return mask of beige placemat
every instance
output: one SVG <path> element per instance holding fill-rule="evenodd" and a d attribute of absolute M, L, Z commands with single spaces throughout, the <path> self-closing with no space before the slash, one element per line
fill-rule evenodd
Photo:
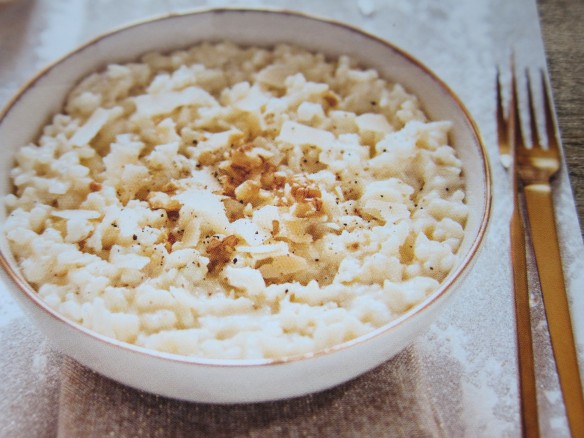
<path fill-rule="evenodd" d="M 162 437 L 259 437 L 282 436 L 331 437 L 393 436 L 398 437 L 445 437 L 423 381 L 418 379 L 419 361 L 414 348 L 409 348 L 384 365 L 357 379 L 321 393 L 282 401 L 256 404 L 214 405 L 178 401 L 134 390 L 102 377 L 69 359 L 63 363 L 58 429 L 60 437 L 99 437 L 104 436 L 127 437 L 141 436 Z"/>

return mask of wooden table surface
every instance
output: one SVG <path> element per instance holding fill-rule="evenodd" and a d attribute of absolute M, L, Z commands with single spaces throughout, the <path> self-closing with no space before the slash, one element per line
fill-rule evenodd
<path fill-rule="evenodd" d="M 584 122 L 582 115 L 584 108 L 584 43 L 584 0 L 538 0 L 538 4 L 542 30 L 548 60 L 548 64 L 555 101 L 570 179 L 578 210 L 581 230 L 584 230 Z"/>

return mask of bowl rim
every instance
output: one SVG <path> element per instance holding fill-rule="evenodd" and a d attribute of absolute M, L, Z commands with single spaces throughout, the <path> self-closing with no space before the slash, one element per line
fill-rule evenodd
<path fill-rule="evenodd" d="M 246 13 L 287 15 L 306 20 L 334 26 L 360 35 L 381 44 L 407 60 L 426 75 L 443 90 L 456 105 L 472 132 L 481 155 L 485 183 L 483 196 L 485 201 L 476 235 L 467 252 L 454 271 L 450 272 L 440 286 L 420 303 L 390 322 L 358 337 L 314 352 L 275 358 L 247 359 L 215 359 L 164 352 L 121 341 L 101 334 L 85 327 L 65 317 L 48 305 L 22 276 L 13 269 L 8 259 L 12 258 L 12 254 L 7 255 L 0 247 L 0 265 L 9 278 L 23 295 L 50 317 L 76 331 L 97 341 L 133 354 L 137 354 L 179 364 L 225 368 L 246 368 L 258 366 L 271 366 L 303 361 L 331 355 L 368 342 L 377 337 L 394 331 L 407 320 L 427 311 L 435 301 L 444 299 L 453 284 L 462 279 L 475 260 L 484 240 L 490 222 L 492 210 L 492 177 L 487 149 L 477 123 L 461 100 L 444 81 L 437 76 L 434 72 L 409 53 L 385 39 L 347 22 L 313 13 L 296 10 L 266 6 L 258 7 L 224 6 L 226 7 L 206 7 L 165 13 L 127 22 L 114 27 L 91 38 L 50 62 L 40 69 L 22 85 L 0 110 L 0 125 L 18 102 L 31 88 L 54 68 L 93 45 L 130 29 L 177 17 L 196 16 L 207 14 L 236 13 Z M 177 45 L 177 51 L 182 46 Z"/>

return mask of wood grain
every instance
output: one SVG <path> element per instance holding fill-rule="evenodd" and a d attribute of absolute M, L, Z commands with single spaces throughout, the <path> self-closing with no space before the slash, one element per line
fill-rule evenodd
<path fill-rule="evenodd" d="M 541 27 L 545 45 L 551 81 L 570 179 L 577 206 L 581 232 L 584 224 L 584 120 L 583 116 L 584 102 L 584 30 L 584 0 L 538 0 Z"/>

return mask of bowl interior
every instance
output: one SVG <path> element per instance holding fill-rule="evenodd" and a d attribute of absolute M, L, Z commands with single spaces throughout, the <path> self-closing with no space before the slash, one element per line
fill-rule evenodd
<path fill-rule="evenodd" d="M 41 127 L 62 107 L 66 94 L 81 78 L 112 63 L 132 61 L 148 51 L 167 51 L 192 45 L 202 41 L 215 41 L 230 40 L 243 45 L 270 46 L 280 42 L 290 43 L 321 52 L 332 57 L 344 54 L 351 56 L 365 66 L 377 69 L 383 77 L 401 84 L 409 91 L 417 95 L 429 117 L 434 120 L 452 120 L 451 142 L 462 160 L 466 182 L 467 202 L 470 208 L 465 237 L 459 252 L 462 261 L 449 277 L 455 280 L 475 253 L 484 233 L 489 213 L 490 195 L 490 180 L 484 149 L 474 123 L 453 93 L 434 75 L 413 58 L 383 41 L 342 24 L 311 18 L 300 14 L 283 12 L 227 9 L 223 10 L 211 10 L 193 14 L 174 15 L 158 20 L 140 23 L 108 34 L 89 43 L 41 72 L 13 100 L 0 116 L 0 151 L 2 151 L 0 187 L 0 197 L 11 192 L 9 174 L 16 148 L 35 140 Z M 3 232 L 0 236 L 0 249 L 5 267 L 24 292 L 31 297 L 36 295 L 19 274 Z M 0 221 L 6 216 L 5 207 L 1 202 Z M 450 280 L 433 295 L 441 294 Z M 35 299 L 39 305 L 51 312 L 40 300 Z"/>

